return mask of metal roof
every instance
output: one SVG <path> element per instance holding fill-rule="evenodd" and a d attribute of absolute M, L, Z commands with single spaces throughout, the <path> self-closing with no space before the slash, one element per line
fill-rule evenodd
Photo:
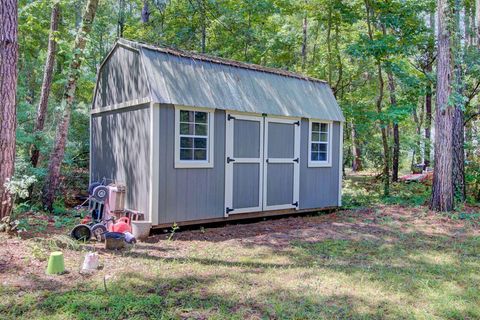
<path fill-rule="evenodd" d="M 139 49 L 150 90 L 151 97 L 154 102 L 180 105 L 212 108 L 242 112 L 263 113 L 270 115 L 301 117 L 337 121 L 345 121 L 342 112 L 328 84 L 323 81 L 283 70 L 276 69 L 177 50 L 169 48 L 156 47 L 141 43 L 120 39 L 117 43 Z"/>

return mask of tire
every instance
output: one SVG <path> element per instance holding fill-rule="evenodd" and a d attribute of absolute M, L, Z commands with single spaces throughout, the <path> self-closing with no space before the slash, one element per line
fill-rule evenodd
<path fill-rule="evenodd" d="M 96 239 L 99 242 L 101 242 L 105 240 L 105 234 L 107 231 L 107 230 L 106 226 L 100 223 L 98 223 L 91 227 L 91 229 L 92 237 Z"/>
<path fill-rule="evenodd" d="M 88 190 L 88 194 L 91 195 L 92 195 L 95 188 L 101 185 L 101 183 L 99 182 L 93 182 L 89 185 Z"/>
<path fill-rule="evenodd" d="M 105 186 L 97 186 L 93 191 L 93 196 L 95 199 L 96 200 L 100 202 L 104 202 L 107 199 L 108 195 L 108 188 Z"/>
<path fill-rule="evenodd" d="M 75 239 L 75 240 L 84 241 L 86 241 L 85 242 L 90 240 L 92 236 L 92 234 L 91 230 L 89 226 L 84 224 L 79 224 L 72 229 L 71 233 L 71 237 Z"/>

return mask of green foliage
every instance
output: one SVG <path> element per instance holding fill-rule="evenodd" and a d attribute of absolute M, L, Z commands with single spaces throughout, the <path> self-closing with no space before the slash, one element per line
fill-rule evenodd
<path fill-rule="evenodd" d="M 205 50 L 207 54 L 299 72 L 328 81 L 346 117 L 344 158 L 348 166 L 352 158 L 350 137 L 354 126 L 356 131 L 356 144 L 361 149 L 364 168 L 380 171 L 383 157 L 380 130 L 380 122 L 390 130 L 394 122 L 400 126 L 401 170 L 409 171 L 411 163 L 422 161 L 423 146 L 432 147 L 424 138 L 425 115 L 424 104 L 427 85 L 435 84 L 435 32 L 427 20 L 435 8 L 435 0 L 378 1 L 276 0 L 148 0 L 151 15 L 148 22 L 144 24 L 140 18 L 144 0 L 106 0 L 101 1 L 85 52 L 85 59 L 80 72 L 63 170 L 66 180 L 59 193 L 66 205 L 70 206 L 73 194 L 85 189 L 88 182 L 88 140 L 89 112 L 97 68 L 119 35 L 119 21 L 123 21 L 123 37 L 146 42 L 200 52 L 202 48 L 202 33 L 205 33 Z M 17 149 L 18 161 L 29 164 L 30 144 L 35 140 L 33 129 L 46 55 L 52 1 L 43 0 L 37 1 L 21 0 L 19 4 L 19 67 Z M 85 0 L 60 0 L 61 22 L 57 33 L 58 49 L 45 129 L 42 133 L 39 148 L 42 155 L 39 168 L 24 167 L 17 175 L 34 176 L 36 181 L 28 201 L 34 206 L 38 201 L 57 125 L 63 108 L 60 104 L 69 64 L 73 57 L 73 43 Z M 480 76 L 480 51 L 466 40 L 463 56 L 465 94 L 455 99 L 464 102 L 466 119 L 478 112 L 478 80 Z M 386 77 L 381 113 L 377 112 L 375 103 L 379 93 L 377 61 L 381 64 L 384 72 L 392 72 L 396 86 L 396 104 L 391 104 Z M 478 167 L 471 165 L 467 170 L 471 200 L 478 196 Z M 464 1 L 467 22 L 474 11 L 473 0 Z M 305 58 L 302 55 L 304 19 L 307 25 Z M 372 38 L 368 35 L 366 3 L 371 23 Z M 475 33 L 467 24 L 465 32 L 471 36 Z M 389 133 L 390 146 L 392 137 Z"/>

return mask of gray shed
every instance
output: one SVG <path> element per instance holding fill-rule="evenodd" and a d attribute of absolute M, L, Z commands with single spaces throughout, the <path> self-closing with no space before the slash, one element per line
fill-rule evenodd
<path fill-rule="evenodd" d="M 285 71 L 166 48 L 161 48 L 121 39 L 115 45 L 99 68 L 91 114 L 91 144 L 90 179 L 95 182 L 103 177 L 127 184 L 126 207 L 143 211 L 154 226 L 165 227 L 174 224 L 193 224 L 319 210 L 341 206 L 342 125 L 344 118 L 329 86 L 323 81 Z"/>

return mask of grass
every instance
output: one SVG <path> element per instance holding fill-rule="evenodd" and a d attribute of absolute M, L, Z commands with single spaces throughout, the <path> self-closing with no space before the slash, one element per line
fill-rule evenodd
<path fill-rule="evenodd" d="M 388 205 L 376 205 L 371 208 L 340 212 L 329 216 L 302 217 L 221 228 L 182 232 L 177 232 L 167 241 L 164 234 L 151 243 L 141 243 L 131 250 L 118 254 L 100 252 L 103 269 L 93 276 L 82 278 L 76 270 L 80 265 L 84 252 L 67 244 L 63 246 L 70 275 L 49 277 L 19 262 L 19 270 L 11 271 L 23 279 L 19 285 L 4 285 L 0 287 L 0 319 L 480 319 L 480 236 L 477 229 L 463 219 L 433 214 L 423 207 Z M 53 243 L 37 242 L 52 250 Z"/>

